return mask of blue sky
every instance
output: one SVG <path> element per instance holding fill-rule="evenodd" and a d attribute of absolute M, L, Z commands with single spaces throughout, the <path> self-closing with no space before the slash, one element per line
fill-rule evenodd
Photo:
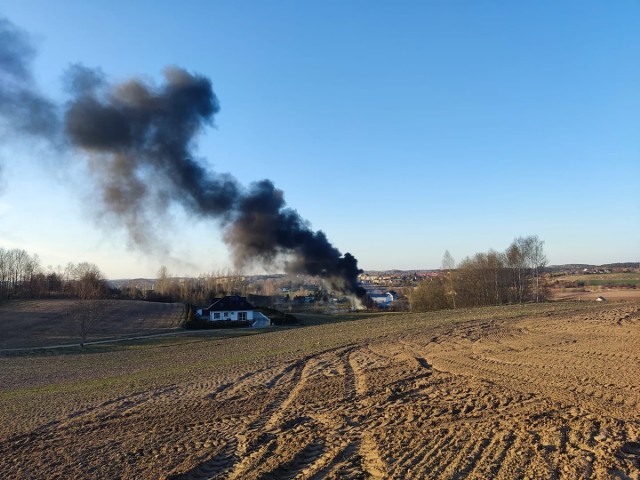
<path fill-rule="evenodd" d="M 480 251 L 505 249 L 515 236 L 536 234 L 544 241 L 550 264 L 640 261 L 640 28 L 640 4 L 636 1 L 451 1 L 390 2 L 368 1 L 277 1 L 157 2 L 0 0 L 0 14 L 30 34 L 37 53 L 33 66 L 34 78 L 44 95 L 64 103 L 61 76 L 72 62 L 100 68 L 115 82 L 138 76 L 157 83 L 165 66 L 177 65 L 210 78 L 222 106 L 214 125 L 198 138 L 197 156 L 212 170 L 230 173 L 246 185 L 267 177 L 285 192 L 286 201 L 343 252 L 352 252 L 363 269 L 439 268 L 446 248 L 457 260 Z M 96 262 L 109 278 L 153 276 L 163 263 L 177 276 L 230 269 L 231 263 L 217 223 L 193 220 L 176 209 L 175 227 L 166 232 L 168 252 L 146 254 L 127 245 L 125 230 L 100 225 L 92 208 L 91 185 L 76 157 L 51 151 L 45 146 L 9 138 L 0 147 L 4 163 L 0 196 L 0 246 L 39 253 L 44 267 L 82 261 Z"/>

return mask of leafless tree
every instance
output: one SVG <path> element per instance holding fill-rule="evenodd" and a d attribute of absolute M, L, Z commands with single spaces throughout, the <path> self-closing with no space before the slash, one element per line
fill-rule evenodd
<path fill-rule="evenodd" d="M 513 301 L 520 303 L 524 302 L 526 294 L 526 276 L 528 264 L 527 258 L 528 244 L 527 240 L 522 237 L 517 237 L 507 249 L 506 253 L 507 265 L 511 272 L 513 289 Z"/>
<path fill-rule="evenodd" d="M 3 298 L 8 298 L 15 294 L 24 295 L 28 295 L 32 294 L 33 282 L 40 271 L 40 262 L 37 255 L 30 256 L 25 250 L 19 249 L 5 249 L 0 247 L 0 296 Z"/>
<path fill-rule="evenodd" d="M 107 288 L 103 274 L 95 264 L 84 262 L 77 265 L 70 265 L 69 272 L 72 279 L 72 288 L 76 301 L 70 313 L 78 329 L 78 333 L 80 337 L 80 347 L 84 347 L 88 333 L 99 317 L 100 301 L 106 296 Z"/>
<path fill-rule="evenodd" d="M 534 282 L 535 302 L 539 302 L 541 290 L 540 287 L 540 276 L 548 261 L 545 253 L 544 252 L 544 241 L 540 240 L 537 234 L 529 237 L 529 260 L 533 272 Z"/>
<path fill-rule="evenodd" d="M 507 303 L 522 303 L 528 301 L 540 301 L 543 297 L 544 290 L 540 285 L 541 272 L 547 261 L 543 248 L 544 243 L 537 236 L 517 237 L 511 244 L 504 253 L 491 250 L 486 253 L 478 253 L 461 261 L 452 277 L 451 289 L 456 293 L 456 307 L 469 307 L 485 305 L 497 305 Z"/>
<path fill-rule="evenodd" d="M 207 287 L 212 296 L 237 295 L 247 295 L 248 283 L 246 278 L 240 271 L 226 270 L 220 270 L 209 274 L 204 277 L 206 282 Z"/>
<path fill-rule="evenodd" d="M 170 289 L 171 277 L 166 266 L 162 265 L 158 271 L 156 281 L 154 286 L 154 290 L 161 295 L 167 295 Z"/>
<path fill-rule="evenodd" d="M 511 271 L 513 285 L 515 293 L 515 300 L 520 303 L 532 300 L 539 302 L 542 297 L 541 293 L 543 292 L 540 286 L 540 278 L 543 269 L 547 262 L 547 258 L 544 252 L 544 242 L 536 235 L 531 235 L 526 237 L 517 237 L 508 248 L 506 252 L 507 266 Z"/>
<path fill-rule="evenodd" d="M 446 292 L 445 280 L 441 278 L 430 278 L 420 283 L 409 295 L 409 302 L 411 311 L 417 312 L 437 310 L 447 309 L 449 307 Z"/>
<path fill-rule="evenodd" d="M 455 309 L 456 307 L 456 292 L 454 287 L 453 272 L 456 266 L 455 261 L 448 250 L 446 250 L 443 257 L 442 264 L 442 268 L 446 275 L 447 279 L 447 283 L 446 294 L 451 300 L 452 307 Z"/>

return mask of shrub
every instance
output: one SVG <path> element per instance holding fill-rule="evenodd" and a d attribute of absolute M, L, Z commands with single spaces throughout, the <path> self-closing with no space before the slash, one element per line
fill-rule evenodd
<path fill-rule="evenodd" d="M 409 300 L 411 311 L 417 312 L 424 311 L 431 311 L 449 308 L 444 282 L 439 278 L 432 278 L 421 283 L 409 296 Z"/>

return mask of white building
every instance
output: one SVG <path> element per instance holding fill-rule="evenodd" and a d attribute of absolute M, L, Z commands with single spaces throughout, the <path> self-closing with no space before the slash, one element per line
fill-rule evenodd
<path fill-rule="evenodd" d="M 397 293 L 393 291 L 388 291 L 384 293 L 370 293 L 369 296 L 378 306 L 382 307 L 386 307 L 390 305 L 390 304 L 398 299 Z"/>
<path fill-rule="evenodd" d="M 197 312 L 199 317 L 206 318 L 211 321 L 248 321 L 252 322 L 254 319 L 254 313 L 255 307 L 248 302 L 245 297 L 234 295 L 225 297 L 220 299 L 216 299 L 208 308 L 199 309 Z"/>

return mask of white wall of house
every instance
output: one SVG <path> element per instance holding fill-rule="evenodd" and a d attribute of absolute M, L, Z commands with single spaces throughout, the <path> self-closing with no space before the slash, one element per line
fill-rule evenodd
<path fill-rule="evenodd" d="M 253 321 L 254 317 L 254 310 L 247 310 L 243 311 L 210 311 L 210 321 L 235 321 L 242 320 Z"/>
<path fill-rule="evenodd" d="M 385 295 L 370 295 L 371 299 L 378 304 L 384 304 L 389 302 L 389 300 L 387 296 Z"/>
<path fill-rule="evenodd" d="M 370 295 L 370 298 L 379 305 L 385 305 L 385 306 L 390 304 L 394 301 L 397 300 L 397 296 L 396 296 L 390 292 L 387 292 L 383 294 L 374 294 Z"/>

